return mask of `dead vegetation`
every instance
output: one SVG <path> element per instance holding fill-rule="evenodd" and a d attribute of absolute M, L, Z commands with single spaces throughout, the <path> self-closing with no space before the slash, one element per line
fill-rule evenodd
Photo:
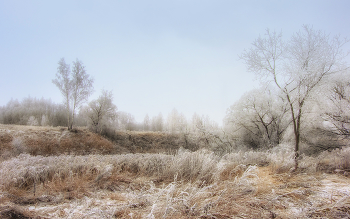
<path fill-rule="evenodd" d="M 104 137 L 95 133 L 91 132 L 87 129 L 82 127 L 68 131 L 67 128 L 59 127 L 26 126 L 16 125 L 4 125 L 0 124 L 0 156 L 5 159 L 25 153 L 36 155 L 48 156 L 66 154 L 82 155 L 95 154 L 111 154 L 134 153 L 162 153 L 174 154 L 181 147 L 187 148 L 189 147 L 181 135 L 173 134 L 169 134 L 158 132 L 115 132 L 107 134 Z"/>
<path fill-rule="evenodd" d="M 157 153 L 114 154 L 94 153 L 92 149 L 85 156 L 82 152 L 45 156 L 28 153 L 28 144 L 24 149 L 20 147 L 26 140 L 24 133 L 29 134 L 28 130 L 16 130 L 17 135 L 13 133 L 15 128 L 2 131 L 0 137 L 3 151 L 13 148 L 13 154 L 0 162 L 0 218 L 7 218 L 350 218 L 350 188 L 349 167 L 350 147 L 322 153 L 317 157 L 302 156 L 299 172 L 293 173 L 289 171 L 293 168 L 293 152 L 288 150 L 283 145 L 268 152 L 240 151 L 219 156 L 208 150 L 191 151 L 182 149 L 173 154 Z M 84 135 L 86 139 L 83 143 L 87 145 L 89 132 L 81 130 L 76 133 L 66 132 L 71 139 L 66 139 L 67 145 L 73 144 Z M 43 134 L 36 128 L 37 136 L 52 135 L 56 132 L 57 136 L 49 138 L 53 140 L 61 137 L 61 141 L 67 138 L 63 134 L 65 130 L 54 129 L 49 131 L 42 129 Z M 146 139 L 154 138 L 153 143 L 157 142 L 157 134 Z M 90 146 L 96 150 L 100 138 L 90 140 L 97 140 L 96 147 Z M 83 146 L 79 145 L 73 149 L 82 150 Z"/>

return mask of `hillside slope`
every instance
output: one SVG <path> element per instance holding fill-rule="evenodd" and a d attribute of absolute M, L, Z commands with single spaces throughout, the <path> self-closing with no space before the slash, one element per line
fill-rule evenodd
<path fill-rule="evenodd" d="M 67 128 L 59 127 L 24 126 L 16 125 L 4 125 L 0 124 L 0 153 L 3 157 L 14 156 L 23 153 L 28 153 L 32 155 L 40 155 L 47 156 L 51 155 L 70 154 L 80 155 L 95 154 L 109 154 L 126 153 L 130 151 L 116 144 L 101 136 L 91 132 L 84 128 L 73 129 L 75 131 L 68 131 Z"/>
<path fill-rule="evenodd" d="M 72 131 L 68 131 L 66 127 L 48 127 L 34 126 L 6 125 L 0 124 L 0 154 L 3 158 L 15 156 L 21 153 L 28 153 L 32 155 L 40 155 L 45 156 L 65 154 L 83 155 L 94 154 L 111 154 L 134 153 L 157 153 L 161 152 L 170 153 L 174 153 L 181 147 L 186 147 L 186 143 L 181 136 L 155 132 L 116 132 L 112 134 L 107 138 L 91 132 L 85 128 L 81 127 L 77 128 Z"/>

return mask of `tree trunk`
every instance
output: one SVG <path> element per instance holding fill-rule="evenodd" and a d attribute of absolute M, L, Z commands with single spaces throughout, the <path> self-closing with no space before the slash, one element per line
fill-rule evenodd
<path fill-rule="evenodd" d="M 295 152 L 294 159 L 295 164 L 293 172 L 295 172 L 298 168 L 298 160 L 300 155 L 299 152 L 300 135 L 301 112 L 301 108 L 302 106 L 301 104 L 298 114 L 296 124 L 296 128 L 294 129 L 295 133 L 295 147 L 294 154 Z"/>
<path fill-rule="evenodd" d="M 299 147 L 300 137 L 299 133 L 295 133 L 295 143 L 294 158 L 294 167 L 293 172 L 294 172 L 298 169 L 298 165 L 299 151 Z"/>
<path fill-rule="evenodd" d="M 70 111 L 68 106 L 67 109 L 67 118 L 68 122 L 67 120 L 67 127 L 69 131 L 70 129 Z"/>

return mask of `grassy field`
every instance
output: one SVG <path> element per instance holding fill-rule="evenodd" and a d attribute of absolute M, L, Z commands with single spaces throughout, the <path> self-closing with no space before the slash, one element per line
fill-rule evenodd
<path fill-rule="evenodd" d="M 298 173 L 290 173 L 293 166 L 292 152 L 282 145 L 267 152 L 239 151 L 220 156 L 204 149 L 193 152 L 182 149 L 176 149 L 174 137 L 159 133 L 119 133 L 119 141 L 111 142 L 85 129 L 80 129 L 75 132 L 69 132 L 63 128 L 56 128 L 0 125 L 0 218 L 218 218 L 350 218 L 350 147 L 322 153 L 316 157 L 303 156 L 300 161 L 300 168 Z M 166 153 L 165 146 L 172 147 L 172 153 Z"/>

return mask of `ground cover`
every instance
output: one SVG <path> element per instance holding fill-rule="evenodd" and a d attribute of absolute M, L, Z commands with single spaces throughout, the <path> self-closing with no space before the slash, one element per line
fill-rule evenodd
<path fill-rule="evenodd" d="M 346 148 L 323 153 L 316 157 L 303 156 L 300 161 L 300 170 L 294 173 L 290 171 L 293 167 L 293 152 L 282 146 L 272 150 L 263 152 L 251 151 L 239 151 L 220 156 L 208 150 L 201 150 L 194 152 L 182 149 L 173 154 L 157 153 L 139 153 L 107 154 L 99 153 L 81 154 L 65 153 L 54 155 L 40 155 L 30 154 L 23 151 L 3 157 L 0 164 L 0 218 L 350 218 L 350 188 L 349 167 L 350 149 Z M 13 148 L 18 138 L 25 139 L 28 128 L 5 128 L 1 135 L 2 148 L 9 147 Z M 39 130 L 39 128 L 31 131 L 60 136 L 65 132 L 56 128 Z"/>

